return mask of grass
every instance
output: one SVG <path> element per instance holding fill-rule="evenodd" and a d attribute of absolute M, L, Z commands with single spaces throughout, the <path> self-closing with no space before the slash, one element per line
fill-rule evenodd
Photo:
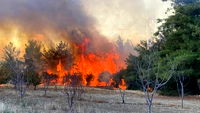
<path fill-rule="evenodd" d="M 146 105 L 145 101 L 143 97 L 143 93 L 139 91 L 126 91 L 125 102 L 127 104 L 121 104 L 121 99 L 120 94 L 118 90 L 112 90 L 97 88 L 85 88 L 85 92 L 81 99 L 75 101 L 74 108 L 79 113 L 109 113 L 145 113 L 146 111 Z M 5 88 L 1 89 L 0 94 L 1 95 L 0 102 L 4 103 L 6 107 L 3 111 L 0 107 L 0 112 L 5 113 L 66 113 L 69 109 L 67 103 L 67 99 L 64 95 L 62 91 L 62 86 L 58 87 L 58 91 L 54 90 L 54 86 L 47 91 L 47 96 L 44 96 L 44 92 L 41 86 L 38 90 L 27 90 L 27 95 L 21 101 L 16 94 L 15 90 L 11 88 Z M 196 111 L 200 110 L 197 106 L 200 100 L 200 99 L 187 99 L 186 97 L 185 104 L 186 109 L 182 110 L 180 106 L 179 98 L 173 97 L 159 96 L 157 95 L 154 102 L 153 111 L 157 113 L 175 113 L 179 112 L 184 113 L 193 113 L 196 109 Z"/>

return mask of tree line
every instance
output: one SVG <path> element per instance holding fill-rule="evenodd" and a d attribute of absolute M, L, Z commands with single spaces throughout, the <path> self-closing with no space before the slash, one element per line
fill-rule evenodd
<path fill-rule="evenodd" d="M 70 67 L 71 65 L 72 67 L 73 60 L 73 56 L 69 47 L 67 43 L 61 42 L 55 47 L 51 47 L 50 49 L 46 50 L 42 50 L 43 48 L 41 43 L 34 40 L 29 40 L 27 44 L 25 46 L 25 52 L 23 56 L 21 55 L 19 50 L 15 47 L 13 43 L 9 43 L 8 45 L 3 48 L 3 60 L 0 65 L 0 84 L 10 83 L 14 85 L 16 88 L 21 84 L 28 86 L 33 85 L 36 90 L 36 86 L 48 80 L 50 81 L 55 80 L 59 77 L 58 76 L 53 74 L 47 73 L 48 68 L 49 69 L 56 69 L 56 65 L 57 65 L 59 60 L 60 60 L 65 63 L 65 62 L 69 62 L 65 64 L 67 65 L 63 65 L 65 69 Z"/>
<path fill-rule="evenodd" d="M 144 91 L 145 97 L 146 102 L 148 106 L 148 113 L 152 113 L 151 107 L 154 96 L 157 91 L 161 94 L 166 95 L 179 95 L 181 98 L 181 105 L 183 108 L 183 99 L 185 94 L 200 94 L 200 4 L 198 0 L 173 0 L 173 9 L 169 9 L 174 13 L 166 19 L 158 19 L 158 22 L 162 24 L 159 26 L 157 31 L 154 35 L 154 37 L 148 40 L 142 41 L 134 48 L 138 54 L 135 55 L 131 54 L 129 56 L 126 60 L 127 67 L 116 74 L 116 79 L 125 79 L 129 89 L 135 89 Z"/>

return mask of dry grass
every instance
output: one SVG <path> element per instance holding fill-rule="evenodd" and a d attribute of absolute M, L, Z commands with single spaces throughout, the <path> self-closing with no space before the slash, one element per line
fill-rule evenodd
<path fill-rule="evenodd" d="M 68 110 L 66 97 L 64 95 L 62 90 L 63 86 L 59 86 L 57 92 L 52 85 L 47 92 L 47 97 L 44 96 L 44 92 L 41 85 L 36 91 L 29 89 L 27 92 L 23 100 L 20 100 L 12 86 L 0 88 L 0 112 L 3 113 L 66 113 Z M 76 112 L 81 113 L 146 113 L 146 105 L 143 96 L 142 92 L 138 91 L 126 91 L 126 96 L 125 100 L 126 104 L 121 104 L 121 100 L 120 95 L 118 90 L 112 90 L 97 88 L 85 88 L 85 92 L 81 99 L 80 99 L 75 102 L 75 106 Z M 180 102 L 178 99 L 173 99 L 176 97 L 168 97 L 156 96 L 154 103 L 153 110 L 156 113 L 200 113 L 200 99 L 197 98 L 193 99 L 189 99 L 185 100 L 185 108 L 183 109 L 179 106 Z"/>

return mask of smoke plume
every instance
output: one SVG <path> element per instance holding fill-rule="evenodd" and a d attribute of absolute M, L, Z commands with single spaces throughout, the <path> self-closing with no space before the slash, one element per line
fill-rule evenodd
<path fill-rule="evenodd" d="M 1 0 L 0 3 L 1 4 L 0 11 L 0 34 L 1 40 L 13 41 L 20 44 L 24 42 L 29 39 L 34 39 L 43 41 L 50 44 L 50 43 L 59 41 L 60 40 L 68 41 L 70 43 L 78 44 L 82 43 L 85 37 L 89 38 L 90 43 L 89 43 L 87 51 L 92 51 L 97 50 L 103 51 L 112 50 L 110 44 L 105 37 L 102 36 L 95 30 L 93 18 L 87 15 L 84 10 L 80 1 L 81 0 L 58 0 L 60 1 L 52 0 Z"/>

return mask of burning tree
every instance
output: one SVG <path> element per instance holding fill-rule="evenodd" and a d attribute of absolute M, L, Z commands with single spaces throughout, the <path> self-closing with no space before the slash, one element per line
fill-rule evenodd
<path fill-rule="evenodd" d="M 85 85 L 90 86 L 92 80 L 93 82 L 94 78 L 94 75 L 93 74 L 89 74 L 86 76 L 86 80 L 87 84 Z"/>
<path fill-rule="evenodd" d="M 44 56 L 46 64 L 46 69 L 49 74 L 56 73 L 57 73 L 58 77 L 58 82 L 61 83 L 62 83 L 62 79 L 64 76 L 66 72 L 64 71 L 70 69 L 73 64 L 74 59 L 73 56 L 72 52 L 68 44 L 65 43 L 61 41 L 55 48 L 50 48 L 49 50 L 44 52 Z"/>

